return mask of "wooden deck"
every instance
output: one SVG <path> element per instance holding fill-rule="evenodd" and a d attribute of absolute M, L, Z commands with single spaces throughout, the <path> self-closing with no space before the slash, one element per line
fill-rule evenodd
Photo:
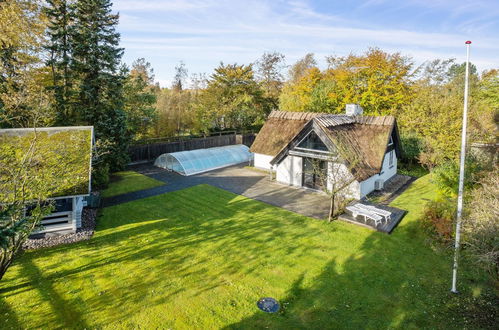
<path fill-rule="evenodd" d="M 361 201 L 355 200 L 348 204 L 353 205 L 358 203 L 366 205 L 372 205 L 380 209 L 386 210 L 392 213 L 390 221 L 385 222 L 384 220 L 380 225 L 376 226 L 373 220 L 367 219 L 367 221 L 364 221 L 364 217 L 359 215 L 355 219 L 350 212 L 346 210 L 343 214 L 339 216 L 339 219 L 345 221 L 359 225 L 385 233 L 390 234 L 396 227 L 401 221 L 405 215 L 407 211 L 400 209 L 383 205 L 371 203 L 366 201 Z"/>

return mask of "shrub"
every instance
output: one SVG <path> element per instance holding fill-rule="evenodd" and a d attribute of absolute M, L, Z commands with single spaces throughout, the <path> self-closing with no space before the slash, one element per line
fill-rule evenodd
<path fill-rule="evenodd" d="M 471 199 L 468 208 L 470 212 L 465 218 L 463 224 L 463 232 L 465 235 L 465 243 L 469 251 L 471 256 L 477 265 L 486 270 L 497 283 L 499 278 L 499 174 L 499 170 L 497 169 L 491 172 L 480 182 L 480 186 L 473 191 Z"/>
<path fill-rule="evenodd" d="M 419 178 L 423 176 L 428 174 L 429 172 L 428 170 L 419 164 L 415 163 L 416 164 L 409 164 L 401 162 L 397 164 L 399 165 L 398 166 L 397 170 L 399 174 L 406 175 Z"/>
<path fill-rule="evenodd" d="M 414 133 L 409 133 L 405 134 L 401 134 L 400 138 L 402 146 L 402 155 L 401 159 L 402 163 L 410 165 L 419 164 L 418 160 L 422 150 L 422 143 L 420 138 Z"/>
<path fill-rule="evenodd" d="M 102 162 L 94 166 L 92 172 L 92 188 L 95 189 L 95 188 L 99 189 L 107 187 L 109 183 L 110 178 L 109 173 L 110 169 L 109 168 L 109 164 Z"/>
<path fill-rule="evenodd" d="M 444 197 L 455 198 L 458 193 L 459 176 L 460 166 L 458 160 L 454 161 L 449 161 L 437 167 L 433 171 L 433 181 L 437 186 L 440 194 Z M 465 190 L 469 191 L 473 188 L 480 176 L 482 169 L 481 164 L 472 157 L 471 156 L 466 158 L 465 171 Z"/>
<path fill-rule="evenodd" d="M 454 200 L 442 199 L 439 199 L 426 203 L 423 215 L 423 226 L 425 231 L 440 242 L 444 243 L 448 243 L 452 241 L 454 234 L 455 204 Z"/>

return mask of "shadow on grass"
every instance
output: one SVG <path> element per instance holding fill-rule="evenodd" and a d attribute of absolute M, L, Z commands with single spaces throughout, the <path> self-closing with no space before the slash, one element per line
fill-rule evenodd
<path fill-rule="evenodd" d="M 194 296 L 226 285 L 226 278 L 231 275 L 241 276 L 258 272 L 262 265 L 277 254 L 297 257 L 306 256 L 321 248 L 320 244 L 301 245 L 297 242 L 305 236 L 312 237 L 315 233 L 289 230 L 288 226 L 301 226 L 309 219 L 238 196 L 205 185 L 104 209 L 95 235 L 91 240 L 73 245 L 41 250 L 24 254 L 16 263 L 22 276 L 18 280 L 6 277 L 0 287 L 0 294 L 16 296 L 22 289 L 36 289 L 41 299 L 50 305 L 50 309 L 61 326 L 77 325 L 82 328 L 89 327 L 84 321 L 83 313 L 88 317 L 95 311 L 109 310 L 98 322 L 97 327 L 118 321 L 140 311 L 119 306 L 141 305 L 146 297 L 151 295 L 151 288 L 164 288 L 162 292 L 149 301 L 150 308 L 168 301 L 187 289 Z M 81 288 L 67 299 L 60 297 L 52 284 L 63 279 L 67 283 L 80 283 Z M 190 278 L 203 278 L 192 287 L 175 283 Z M 276 237 L 284 238 L 290 243 L 278 245 L 272 244 Z M 271 221 L 275 218 L 283 218 L 283 211 L 287 221 Z"/>
<path fill-rule="evenodd" d="M 36 290 L 47 311 L 56 315 L 56 326 L 65 327 L 72 322 L 86 328 L 97 328 L 116 323 L 124 327 L 179 327 L 174 320 L 183 318 L 185 327 L 201 327 L 196 321 L 203 316 L 225 325 L 240 319 L 228 328 L 371 328 L 436 327 L 448 324 L 445 301 L 449 298 L 448 289 L 449 259 L 437 254 L 424 244 L 411 213 L 407 216 L 411 221 L 404 223 L 390 236 L 342 223 L 329 224 L 313 220 L 205 185 L 103 209 L 96 234 L 91 240 L 74 245 L 26 253 L 15 263 L 14 273 L 21 276 L 6 276 L 0 285 L 0 306 L 13 311 L 13 318 L 6 326 L 18 327 L 20 322 L 27 327 L 49 327 L 55 324 L 40 324 L 36 321 L 16 320 L 13 305 L 18 309 L 24 301 L 23 291 Z M 264 314 L 256 309 L 257 296 L 270 291 L 278 293 L 283 309 L 276 315 Z M 230 305 L 224 305 L 225 300 L 217 300 L 216 295 L 225 292 L 239 304 L 230 315 Z M 156 314 L 152 312 L 158 306 L 169 308 Z M 60 312 L 54 311 L 66 303 L 68 311 Z M 424 190 L 412 189 L 411 194 L 423 194 Z M 59 292 L 52 302 L 52 292 Z M 178 303 L 181 309 L 172 311 Z M 150 322 L 150 315 L 158 318 Z M 179 315 L 187 309 L 190 313 Z"/>
<path fill-rule="evenodd" d="M 10 304 L 6 302 L 4 297 L 0 295 L 0 316 L 1 314 L 0 323 L 0 329 L 2 326 L 1 322 L 2 323 L 7 323 L 15 325 L 19 325 L 20 323 L 19 319 L 17 316 L 16 311 L 11 308 Z"/>
<path fill-rule="evenodd" d="M 38 289 L 41 299 L 50 304 L 52 313 L 58 321 L 60 325 L 66 328 L 72 328 L 76 327 L 81 328 L 88 328 L 88 326 L 84 320 L 81 312 L 74 308 L 73 302 L 63 299 L 56 289 L 54 287 L 54 282 L 58 280 L 58 278 L 51 278 L 49 279 L 44 277 L 44 273 L 34 264 L 32 259 L 28 258 L 21 264 L 22 268 L 21 273 L 27 277 L 30 283 L 38 283 Z"/>
<path fill-rule="evenodd" d="M 358 252 L 340 263 L 333 257 L 326 265 L 321 274 L 307 283 L 303 283 L 303 277 L 299 277 L 291 286 L 286 295 L 280 299 L 281 309 L 277 314 L 268 314 L 258 310 L 255 303 L 253 315 L 227 327 L 227 329 L 354 329 L 422 328 L 446 324 L 460 324 L 459 316 L 455 316 L 455 321 L 447 321 L 446 306 L 447 301 L 453 298 L 448 289 L 448 266 L 444 259 L 435 255 L 430 249 L 421 246 L 422 242 L 418 240 L 407 241 L 407 233 L 414 232 L 416 224 L 412 223 L 402 229 L 397 237 L 374 233 L 369 235 Z"/>

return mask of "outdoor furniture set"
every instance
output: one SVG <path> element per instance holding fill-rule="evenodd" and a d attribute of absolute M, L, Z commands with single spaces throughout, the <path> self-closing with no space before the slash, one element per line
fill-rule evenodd
<path fill-rule="evenodd" d="M 354 218 L 357 218 L 359 215 L 364 217 L 364 222 L 367 222 L 367 218 L 373 220 L 376 226 L 382 223 L 383 219 L 386 222 L 390 221 L 391 217 L 391 212 L 381 209 L 371 205 L 367 205 L 359 203 L 351 206 L 347 206 L 346 209 L 351 212 Z"/>

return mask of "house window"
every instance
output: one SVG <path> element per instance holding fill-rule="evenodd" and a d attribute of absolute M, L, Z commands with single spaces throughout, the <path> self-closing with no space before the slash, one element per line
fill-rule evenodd
<path fill-rule="evenodd" d="M 389 166 L 390 168 L 393 167 L 393 155 L 394 151 L 393 150 L 389 152 Z"/>
<path fill-rule="evenodd" d="M 306 138 L 301 141 L 297 147 L 303 149 L 315 150 L 322 151 L 328 151 L 328 149 L 326 146 L 317 135 L 313 130 Z"/>
<path fill-rule="evenodd" d="M 304 157 L 302 165 L 302 186 L 316 190 L 324 190 L 327 179 L 327 161 L 322 160 Z"/>

